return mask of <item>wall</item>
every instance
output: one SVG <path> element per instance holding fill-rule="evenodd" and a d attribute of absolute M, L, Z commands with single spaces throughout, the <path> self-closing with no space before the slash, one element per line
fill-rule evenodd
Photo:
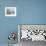
<path fill-rule="evenodd" d="M 9 42 L 8 38 L 8 34 L 11 32 L 16 32 L 17 35 L 17 25 L 16 27 L 17 23 L 19 23 L 18 19 L 19 21 L 19 17 L 18 16 L 14 17 L 9 17 L 5 16 L 5 7 L 10 6 L 16 7 L 16 1 L 14 0 L 3 0 L 5 1 L 2 0 L 0 3 L 0 44 L 7 44 Z M 15 42 L 17 43 L 17 41 L 18 43 L 17 38 Z"/>
<path fill-rule="evenodd" d="M 10 31 L 11 32 L 16 32 L 17 34 L 17 24 L 46 24 L 46 0 L 3 0 L 5 1 L 1 0 L 0 3 L 0 44 L 4 44 L 9 42 L 8 41 L 7 37 Z M 17 10 L 16 8 L 17 12 L 17 16 L 15 17 L 6 17 L 5 14 L 5 7 L 7 6 L 16 6 Z M 17 44 L 17 39 L 16 42 Z"/>
<path fill-rule="evenodd" d="M 27 24 L 46 24 L 46 19 L 45 21 L 46 17 L 46 0 L 24 0 L 22 1 L 23 0 L 19 1 L 20 3 L 19 2 L 20 8 L 20 12 L 21 20 L 21 24 L 24 24 L 22 23 Z"/>

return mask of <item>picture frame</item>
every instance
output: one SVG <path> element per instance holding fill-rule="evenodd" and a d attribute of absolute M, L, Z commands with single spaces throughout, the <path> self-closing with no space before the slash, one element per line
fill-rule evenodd
<path fill-rule="evenodd" d="M 5 7 L 5 16 L 16 16 L 16 7 Z"/>

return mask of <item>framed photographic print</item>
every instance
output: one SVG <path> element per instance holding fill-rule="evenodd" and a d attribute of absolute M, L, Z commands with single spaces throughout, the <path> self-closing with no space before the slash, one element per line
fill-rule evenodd
<path fill-rule="evenodd" d="M 16 7 L 5 7 L 5 16 L 16 16 Z"/>

